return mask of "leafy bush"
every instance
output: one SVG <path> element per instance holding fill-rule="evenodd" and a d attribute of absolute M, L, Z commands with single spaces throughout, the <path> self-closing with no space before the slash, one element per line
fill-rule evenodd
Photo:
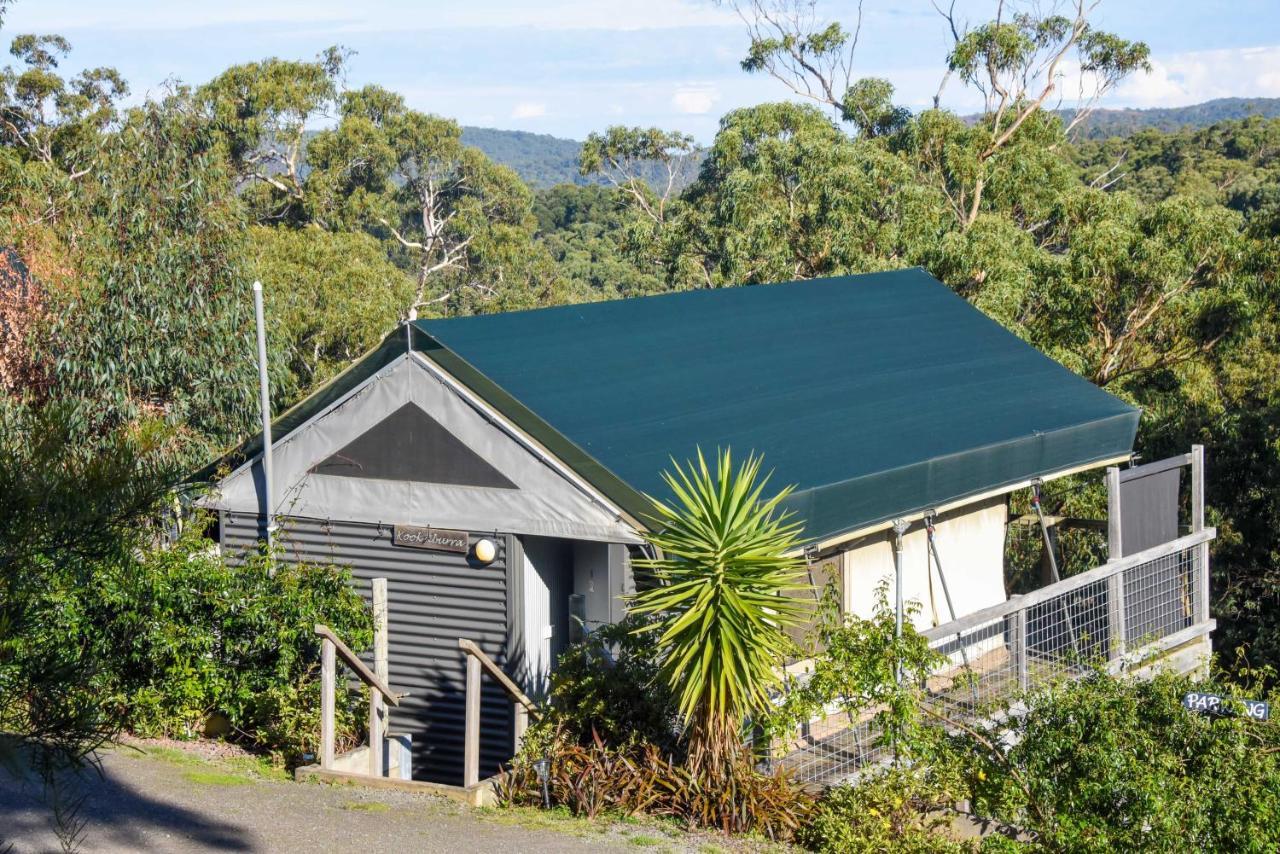
<path fill-rule="evenodd" d="M 814 651 L 806 670 L 792 681 L 781 701 L 760 720 L 768 734 L 786 744 L 801 725 L 826 714 L 835 706 L 851 720 L 873 713 L 875 729 L 903 756 L 923 751 L 928 741 L 919 712 L 923 684 L 943 659 L 915 629 L 910 618 L 921 610 L 917 601 L 905 603 L 905 619 L 901 632 L 897 630 L 894 608 L 889 604 L 889 581 L 885 578 L 875 589 L 876 601 L 871 619 L 848 617 L 841 612 L 839 588 L 833 584 L 825 590 L 819 604 L 814 628 L 808 641 Z"/>
<path fill-rule="evenodd" d="M 683 749 L 676 726 L 677 709 L 673 696 L 664 682 L 660 681 L 650 639 L 635 633 L 649 621 L 632 615 L 621 622 L 596 629 L 581 642 L 569 648 L 560 657 L 550 679 L 550 703 L 545 714 L 526 732 L 524 754 L 535 757 L 558 736 L 583 746 L 590 746 L 597 738 L 614 746 L 646 742 L 669 754 L 680 754 Z"/>
<path fill-rule="evenodd" d="M 611 747 L 598 737 L 584 747 L 563 732 L 557 733 L 547 752 L 550 762 L 548 793 L 553 805 L 566 807 L 576 815 L 594 818 L 608 811 L 631 815 L 640 813 L 675 818 L 693 828 L 713 828 L 728 833 L 756 833 L 775 840 L 788 840 L 800 831 L 813 801 L 785 772 L 759 773 L 744 753 L 727 778 L 711 780 L 651 744 L 636 742 L 620 747 Z M 498 788 L 500 801 L 509 805 L 540 805 L 541 786 L 531 763 L 523 759 L 501 777 Z"/>
<path fill-rule="evenodd" d="M 126 565 L 143 541 L 147 520 L 156 510 L 173 467 L 166 454 L 167 434 L 156 421 L 141 423 L 90 439 L 76 432 L 70 408 L 52 404 L 37 412 L 0 395 L 0 732 L 10 737 L 0 744 L 0 765 L 20 753 L 47 775 L 62 767 L 79 765 L 94 749 L 115 736 L 124 723 L 118 709 L 101 702 L 110 680 L 110 660 L 100 660 L 90 642 L 93 635 L 85 630 L 85 595 L 103 566 Z"/>
<path fill-rule="evenodd" d="M 1185 710 L 1180 701 L 1187 690 L 1211 691 L 1235 698 L 1254 696 L 1255 688 L 1222 683 L 1193 683 L 1189 678 L 1163 674 L 1150 681 L 1121 680 L 1101 673 L 1091 678 L 1055 685 L 1025 698 L 1026 713 L 1007 716 L 987 730 L 963 725 L 954 738 L 955 754 L 948 760 L 967 775 L 975 812 L 1010 830 L 1032 836 L 1039 851 L 1106 851 L 1121 850 L 1276 851 L 1280 846 L 1280 730 L 1275 722 L 1260 722 L 1241 716 L 1210 717 Z"/>
<path fill-rule="evenodd" d="M 328 566 L 279 564 L 273 578 L 262 555 L 251 555 L 238 567 L 223 560 L 203 537 L 189 533 L 171 548 L 149 552 L 136 562 L 102 574 L 92 595 L 86 597 L 86 622 L 104 662 L 111 662 L 113 690 L 125 709 L 129 726 L 141 734 L 187 737 L 224 725 L 230 736 L 294 762 L 316 748 L 319 727 L 318 676 L 319 642 L 312 630 L 317 622 L 328 624 L 354 649 L 366 648 L 372 641 L 371 618 L 345 571 Z M 355 733 L 355 718 L 349 706 L 357 697 L 338 679 L 340 732 Z"/>
<path fill-rule="evenodd" d="M 950 783 L 932 772 L 901 767 L 886 770 L 855 785 L 838 785 L 826 791 L 818 801 L 809 820 L 798 835 L 798 841 L 809 849 L 826 854 L 854 854 L 858 852 L 955 852 L 971 850 L 969 846 L 949 838 L 945 832 L 955 812 L 951 809 L 955 800 Z"/>
<path fill-rule="evenodd" d="M 685 743 L 678 729 L 678 701 L 659 674 L 658 660 L 648 634 L 638 633 L 652 618 L 632 616 L 617 625 L 600 628 L 562 655 L 551 679 L 550 701 L 544 716 L 530 727 L 512 767 L 500 779 L 499 796 L 506 805 L 542 805 L 542 792 L 532 763 L 545 755 L 550 761 L 549 794 L 553 804 L 590 818 L 605 812 L 669 816 L 695 827 L 713 828 L 735 833 L 754 832 L 776 839 L 791 839 L 802 823 L 812 800 L 785 774 L 759 774 L 746 751 L 741 751 L 722 778 L 713 779 L 686 766 Z"/>

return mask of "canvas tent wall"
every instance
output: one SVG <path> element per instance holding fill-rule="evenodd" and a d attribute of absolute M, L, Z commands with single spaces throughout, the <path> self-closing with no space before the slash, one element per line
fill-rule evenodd
<path fill-rule="evenodd" d="M 917 629 L 922 631 L 1005 600 L 1004 545 L 1007 510 L 1004 496 L 997 496 L 938 515 L 935 525 L 935 542 L 955 611 L 954 617 L 948 609 L 938 565 L 929 552 L 924 522 L 914 522 L 903 536 L 903 596 L 906 601 L 920 603 L 920 609 L 911 619 Z M 868 536 L 841 552 L 844 580 L 844 612 L 865 618 L 872 617 L 876 603 L 876 588 L 888 582 L 889 600 L 892 604 L 895 573 L 893 531 L 886 530 Z"/>
<path fill-rule="evenodd" d="M 484 530 L 602 541 L 637 542 L 635 530 L 619 521 L 618 514 L 579 489 L 446 382 L 421 357 L 403 353 L 336 401 L 274 442 L 274 514 L 303 518 L 391 524 L 404 522 L 463 530 Z M 264 500 L 259 462 L 256 458 L 222 480 L 203 502 L 208 508 L 246 514 L 261 512 Z"/>

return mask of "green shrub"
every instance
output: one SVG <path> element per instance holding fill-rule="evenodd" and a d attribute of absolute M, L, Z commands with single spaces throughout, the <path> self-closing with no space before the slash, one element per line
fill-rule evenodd
<path fill-rule="evenodd" d="M 542 805 L 542 791 L 532 763 L 545 755 L 550 761 L 549 795 L 553 804 L 590 819 L 604 812 L 672 817 L 693 827 L 757 834 L 780 840 L 790 839 L 800 827 L 813 800 L 783 773 L 760 774 L 745 749 L 737 754 L 722 779 L 712 780 L 686 766 L 685 743 L 678 730 L 676 698 L 660 675 L 651 634 L 636 632 L 651 622 L 651 618 L 633 616 L 616 625 L 602 628 L 562 654 L 553 675 L 547 712 L 527 731 L 520 754 L 499 781 L 499 798 L 507 805 Z"/>
<path fill-rule="evenodd" d="M 550 679 L 550 703 L 542 719 L 531 725 L 524 742 L 525 756 L 536 756 L 558 736 L 583 746 L 590 746 L 597 737 L 607 744 L 618 746 L 631 743 L 650 743 L 666 753 L 681 754 L 682 748 L 676 725 L 677 704 L 665 683 L 658 679 L 658 666 L 652 652 L 652 638 L 635 632 L 650 621 L 632 615 L 621 622 L 595 630 L 581 642 L 570 647 L 560 657 Z"/>
<path fill-rule="evenodd" d="M 93 595 L 85 598 L 86 621 L 103 662 L 109 662 L 117 700 L 126 706 L 128 725 L 140 734 L 190 737 L 223 724 L 231 737 L 295 763 L 304 753 L 315 753 L 319 723 L 318 675 L 319 641 L 312 630 L 316 623 L 326 623 L 354 649 L 365 649 L 372 641 L 371 618 L 345 570 L 328 566 L 281 563 L 271 578 L 264 556 L 252 555 L 240 566 L 228 564 L 203 537 L 189 533 L 171 548 L 155 550 L 116 571 L 99 574 Z M 339 732 L 353 736 L 356 729 L 352 703 L 359 698 L 339 679 Z"/>
<path fill-rule="evenodd" d="M 854 854 L 887 851 L 916 853 L 969 851 L 973 848 L 947 836 L 947 828 L 955 814 L 951 807 L 955 800 L 948 786 L 933 773 L 900 767 L 888 769 L 854 785 L 838 785 L 825 792 L 818 802 L 809 820 L 798 835 L 798 841 L 809 849 L 826 854 Z"/>
<path fill-rule="evenodd" d="M 922 606 L 915 600 L 905 603 L 906 620 L 899 632 L 889 600 L 890 585 L 887 578 L 876 585 L 872 618 L 863 619 L 842 613 L 840 588 L 829 584 L 820 599 L 813 628 L 806 640 L 810 657 L 803 673 L 792 680 L 780 701 L 759 721 L 767 735 L 787 744 L 803 724 L 828 714 L 835 707 L 851 721 L 872 714 L 875 727 L 900 757 L 928 754 L 932 740 L 919 713 L 924 684 L 943 659 L 911 622 Z"/>
<path fill-rule="evenodd" d="M 1215 682 L 1197 683 L 1188 678 L 1164 674 L 1150 681 L 1119 679 L 1100 673 L 1090 678 L 1050 686 L 1025 698 L 1026 713 L 1011 715 L 989 728 L 962 727 L 953 738 L 954 755 L 948 760 L 966 775 L 975 812 L 1015 832 L 1031 835 L 1040 851 L 1275 851 L 1280 849 L 1280 735 L 1276 722 L 1261 722 L 1241 716 L 1212 717 L 1184 710 L 1181 700 L 1187 690 L 1211 691 L 1235 698 L 1256 697 L 1257 688 Z"/>

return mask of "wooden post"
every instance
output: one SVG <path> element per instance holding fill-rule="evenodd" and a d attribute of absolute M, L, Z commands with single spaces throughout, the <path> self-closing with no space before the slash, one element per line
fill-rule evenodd
<path fill-rule="evenodd" d="M 1115 466 L 1106 468 L 1107 495 L 1108 499 L 1108 560 L 1116 560 L 1123 556 L 1120 475 L 1120 469 Z"/>
<path fill-rule="evenodd" d="M 376 777 L 382 777 L 383 731 L 380 720 L 382 694 L 376 687 L 369 686 L 370 697 L 369 706 L 368 729 L 369 750 L 368 754 L 369 760 L 368 775 Z"/>
<path fill-rule="evenodd" d="M 473 655 L 467 654 L 465 698 L 464 765 L 464 786 L 469 787 L 476 785 L 479 781 L 480 704 L 481 692 L 481 666 L 479 660 Z"/>
<path fill-rule="evenodd" d="M 1108 616 L 1108 625 L 1110 638 L 1109 659 L 1114 661 L 1122 657 L 1126 651 L 1127 639 L 1127 629 L 1124 587 L 1124 570 L 1112 574 L 1107 580 Z"/>
<path fill-rule="evenodd" d="M 1191 524 L 1193 532 L 1199 532 L 1205 529 L 1205 462 L 1204 445 L 1192 445 L 1191 479 L 1192 499 L 1192 515 Z M 1196 623 L 1205 623 L 1210 617 L 1209 599 L 1210 594 L 1209 545 L 1207 541 L 1198 546 L 1196 570 L 1199 574 L 1196 580 L 1196 589 L 1194 619 Z"/>
<path fill-rule="evenodd" d="M 374 630 L 374 672 L 384 684 L 389 684 L 388 644 L 387 578 L 375 578 L 371 580 Z M 370 687 L 370 720 L 369 724 L 370 772 L 371 776 L 383 776 L 384 738 L 388 728 L 386 705 L 380 691 Z"/>
<path fill-rule="evenodd" d="M 513 701 L 514 713 L 514 723 L 513 727 L 514 737 L 513 753 L 519 753 L 522 743 L 524 735 L 528 725 L 528 710 L 521 702 Z"/>
<path fill-rule="evenodd" d="M 1016 672 L 1019 688 L 1024 691 L 1029 686 L 1027 647 L 1026 609 L 1019 609 L 1009 614 L 1009 640 L 1010 652 Z"/>
<path fill-rule="evenodd" d="M 321 768 L 326 769 L 333 768 L 335 745 L 335 691 L 336 683 L 335 646 L 328 638 L 322 638 L 321 688 Z"/>

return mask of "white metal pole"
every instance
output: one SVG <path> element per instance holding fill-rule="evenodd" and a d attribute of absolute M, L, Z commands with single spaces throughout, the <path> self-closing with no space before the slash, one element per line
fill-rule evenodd
<path fill-rule="evenodd" d="M 387 578 L 381 577 L 371 580 L 374 627 L 374 674 L 385 683 L 389 682 Z M 370 749 L 371 775 L 383 776 L 384 739 L 387 732 L 387 708 L 385 700 L 377 691 L 371 689 L 371 697 L 377 694 L 377 700 L 371 709 L 370 730 Z"/>
<path fill-rule="evenodd" d="M 263 442 L 262 459 L 264 502 L 264 513 L 266 521 L 266 541 L 270 563 L 270 570 L 274 575 L 273 542 L 276 528 L 274 514 L 272 486 L 272 444 L 265 323 L 264 318 L 262 286 L 261 281 L 255 281 L 252 286 L 254 299 L 258 356 L 260 403 Z"/>
<path fill-rule="evenodd" d="M 904 615 L 903 573 L 902 569 L 903 555 L 903 536 L 909 527 L 907 520 L 899 519 L 894 521 L 893 528 L 895 533 L 894 556 L 895 580 L 895 641 L 900 642 L 902 634 Z M 896 680 L 901 683 L 902 677 L 900 650 L 895 665 Z"/>

